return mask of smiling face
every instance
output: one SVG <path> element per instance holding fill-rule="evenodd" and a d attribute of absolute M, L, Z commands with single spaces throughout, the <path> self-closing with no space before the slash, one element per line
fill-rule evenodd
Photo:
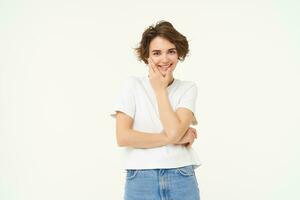
<path fill-rule="evenodd" d="M 152 59 L 152 60 L 159 70 L 160 73 L 164 76 L 165 76 L 168 68 L 171 68 L 172 73 L 176 67 L 178 60 L 178 56 L 177 51 L 175 45 L 168 40 L 164 38 L 157 36 L 150 42 L 149 49 L 149 58 Z"/>

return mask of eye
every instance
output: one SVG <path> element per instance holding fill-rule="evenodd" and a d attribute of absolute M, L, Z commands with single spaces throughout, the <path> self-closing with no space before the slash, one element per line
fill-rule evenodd
<path fill-rule="evenodd" d="M 153 55 L 159 55 L 159 53 L 158 52 L 154 52 Z"/>
<path fill-rule="evenodd" d="M 170 52 L 171 54 L 175 54 L 177 52 L 175 50 L 171 50 Z"/>

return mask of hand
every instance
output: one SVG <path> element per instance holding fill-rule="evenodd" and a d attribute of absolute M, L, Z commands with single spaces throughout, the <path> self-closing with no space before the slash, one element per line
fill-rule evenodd
<path fill-rule="evenodd" d="M 159 71 L 159 70 L 152 60 L 153 59 L 148 58 L 148 59 L 149 76 L 150 82 L 152 87 L 155 92 L 166 89 L 167 88 L 169 83 L 171 82 L 173 78 L 172 73 L 172 69 L 170 68 L 168 68 L 165 78 Z"/>
<path fill-rule="evenodd" d="M 189 127 L 184 136 L 176 143 L 174 144 L 178 144 L 185 145 L 187 147 L 191 147 L 194 141 L 197 137 L 197 134 L 196 129 L 195 129 L 191 127 Z"/>

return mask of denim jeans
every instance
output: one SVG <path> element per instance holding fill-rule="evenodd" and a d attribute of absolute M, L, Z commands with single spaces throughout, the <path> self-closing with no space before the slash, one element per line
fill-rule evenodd
<path fill-rule="evenodd" d="M 125 192 L 124 197 L 125 200 L 200 200 L 200 193 L 196 176 L 192 165 L 183 167 L 167 169 L 127 169 L 126 172 Z"/>

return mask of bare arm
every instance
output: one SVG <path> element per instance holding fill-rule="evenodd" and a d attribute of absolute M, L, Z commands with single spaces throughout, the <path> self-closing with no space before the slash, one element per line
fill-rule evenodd
<path fill-rule="evenodd" d="M 119 146 L 128 146 L 136 148 L 151 148 L 163 146 L 170 144 L 170 138 L 164 133 L 156 133 L 154 134 L 137 131 L 133 130 L 132 127 L 133 123 L 133 119 L 124 113 L 122 112 L 117 112 L 116 117 L 116 134 L 117 142 Z"/>
<path fill-rule="evenodd" d="M 172 79 L 172 69 L 173 68 L 169 67 L 165 76 L 160 73 L 155 63 L 149 58 L 148 60 L 149 64 L 149 78 L 153 89 L 155 93 L 158 105 L 160 120 L 168 137 L 170 138 L 172 142 L 178 142 L 184 135 L 192 122 L 193 118 L 193 112 L 188 109 L 184 108 L 179 108 L 175 113 L 173 110 L 169 101 L 167 87 Z"/>
<path fill-rule="evenodd" d="M 175 113 L 172 108 L 169 100 L 167 90 L 165 89 L 161 89 L 163 90 L 156 90 L 155 92 L 158 104 L 160 119 L 165 130 L 167 135 L 170 137 L 172 142 L 178 142 L 184 135 L 192 122 L 193 118 L 193 113 L 189 110 L 185 108 L 179 108 Z"/>

